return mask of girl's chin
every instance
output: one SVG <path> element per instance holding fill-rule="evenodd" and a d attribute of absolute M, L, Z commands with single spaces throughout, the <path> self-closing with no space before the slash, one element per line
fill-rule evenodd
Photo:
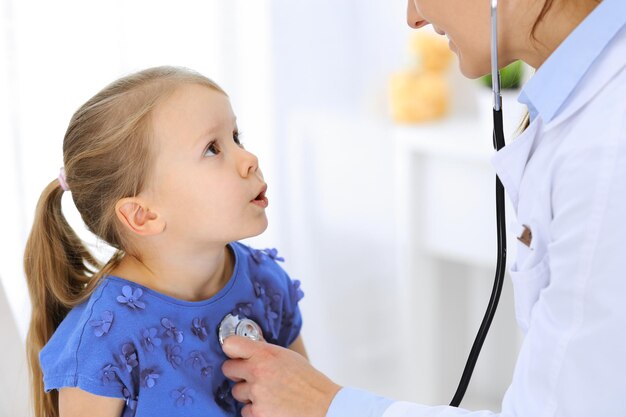
<path fill-rule="evenodd" d="M 268 221 L 266 216 L 263 216 L 260 220 L 259 218 L 259 223 L 247 233 L 242 234 L 237 240 L 255 237 L 265 232 L 268 226 Z"/>

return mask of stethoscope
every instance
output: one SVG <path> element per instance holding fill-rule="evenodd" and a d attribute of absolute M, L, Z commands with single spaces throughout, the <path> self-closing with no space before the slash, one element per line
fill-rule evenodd
<path fill-rule="evenodd" d="M 504 187 L 496 175 L 496 208 L 497 242 L 498 253 L 494 283 L 488 306 L 473 344 L 455 395 L 450 403 L 451 406 L 458 407 L 463 399 L 468 386 L 481 349 L 488 332 L 497 308 L 503 285 L 506 260 L 506 238 L 504 196 Z M 500 91 L 500 75 L 498 67 L 497 12 L 498 0 L 491 0 L 491 62 L 492 88 L 494 101 L 493 112 L 493 147 L 497 152 L 505 146 L 505 141 L 503 129 L 502 108 L 502 101 Z"/>
<path fill-rule="evenodd" d="M 450 405 L 455 407 L 459 406 L 465 394 L 482 347 L 494 317 L 502 290 L 506 261 L 506 241 L 504 195 L 504 187 L 496 175 L 496 214 L 498 254 L 494 284 L 488 306 L 473 344 L 460 381 L 458 387 Z M 492 88 L 494 101 L 493 112 L 493 144 L 496 151 L 502 149 L 505 145 L 502 116 L 502 101 L 500 91 L 500 76 L 498 68 L 497 15 L 498 0 L 491 0 L 491 62 Z M 250 319 L 228 314 L 222 321 L 218 329 L 218 336 L 221 345 L 228 336 L 239 335 L 257 341 L 262 339 L 262 332 L 260 327 L 257 323 Z"/>
<path fill-rule="evenodd" d="M 262 339 L 262 331 L 259 325 L 254 320 L 236 315 L 227 314 L 221 322 L 218 328 L 218 338 L 221 346 L 228 337 L 235 335 L 246 337 L 252 340 L 258 341 Z"/>

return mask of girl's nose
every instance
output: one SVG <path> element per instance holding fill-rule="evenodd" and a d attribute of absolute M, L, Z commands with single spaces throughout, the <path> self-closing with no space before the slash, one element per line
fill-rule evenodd
<path fill-rule="evenodd" d="M 259 164 L 258 159 L 255 155 L 248 151 L 240 147 L 239 161 L 238 162 L 240 175 L 244 178 L 248 177 L 248 176 L 257 172 L 259 168 Z"/>
<path fill-rule="evenodd" d="M 414 0 L 408 0 L 407 11 L 407 22 L 410 27 L 414 29 L 418 29 L 429 24 L 428 20 L 423 19 L 421 15 L 419 14 L 416 6 Z"/>

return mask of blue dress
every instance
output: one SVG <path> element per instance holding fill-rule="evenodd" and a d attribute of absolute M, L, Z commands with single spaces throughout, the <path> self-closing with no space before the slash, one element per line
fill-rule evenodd
<path fill-rule="evenodd" d="M 281 260 L 273 249 L 260 251 L 236 242 L 229 245 L 236 259 L 232 277 L 220 291 L 208 300 L 192 302 L 175 299 L 116 276 L 106 276 L 89 299 L 71 310 L 39 354 L 46 391 L 67 387 L 77 387 L 92 394 L 125 399 L 123 417 L 186 416 L 240 416 L 241 405 L 231 395 L 232 382 L 223 375 L 221 367 L 225 359 L 218 338 L 218 327 L 223 318 L 229 314 L 252 319 L 260 325 L 265 341 L 287 347 L 299 336 L 302 323 L 298 302 L 303 296 L 299 281 L 292 281 L 275 260 Z"/>

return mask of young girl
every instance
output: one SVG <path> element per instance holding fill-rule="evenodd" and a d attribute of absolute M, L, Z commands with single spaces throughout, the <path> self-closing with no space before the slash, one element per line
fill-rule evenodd
<path fill-rule="evenodd" d="M 188 70 L 159 66 L 116 80 L 82 106 L 72 117 L 64 141 L 64 170 L 42 191 L 25 254 L 25 268 L 33 306 L 27 345 L 33 384 L 36 417 L 109 416 L 240 416 L 241 405 L 232 398 L 230 383 L 220 369 L 225 358 L 219 342 L 219 325 L 227 315 L 258 322 L 265 340 L 306 354 L 299 333 L 302 321 L 297 303 L 302 297 L 298 281 L 292 282 L 275 261 L 281 261 L 274 250 L 257 251 L 234 241 L 259 234 L 267 228 L 265 184 L 256 157 L 244 149 L 238 138 L 236 120 L 225 92 L 209 79 Z M 104 266 L 95 259 L 67 223 L 61 211 L 61 196 L 68 190 L 88 229 L 118 251 Z"/>

